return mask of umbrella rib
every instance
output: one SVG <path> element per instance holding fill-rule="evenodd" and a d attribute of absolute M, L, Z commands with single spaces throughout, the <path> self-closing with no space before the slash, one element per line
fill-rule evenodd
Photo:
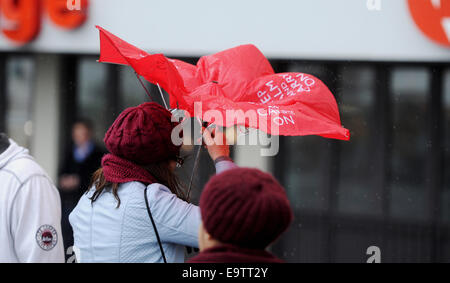
<path fill-rule="evenodd" d="M 170 109 L 169 108 L 164 97 L 164 95 L 158 82 L 157 85 L 157 86 L 161 97 L 166 109 Z"/>
<path fill-rule="evenodd" d="M 189 185 L 187 194 L 188 198 L 189 200 L 190 198 L 190 193 L 191 193 L 194 176 L 197 170 L 199 163 L 199 159 L 201 151 L 202 145 L 198 145 L 197 148 L 197 149 L 194 162 L 193 169 L 191 173 Z"/>
<path fill-rule="evenodd" d="M 137 72 L 135 72 L 135 74 L 141 85 L 144 89 L 147 94 L 148 98 L 149 96 L 150 101 L 154 101 L 153 100 L 149 91 L 144 84 L 142 80 Z"/>

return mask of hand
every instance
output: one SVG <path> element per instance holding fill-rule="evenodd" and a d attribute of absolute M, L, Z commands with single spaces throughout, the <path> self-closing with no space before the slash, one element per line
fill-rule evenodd
<path fill-rule="evenodd" d="M 227 144 L 227 140 L 225 134 L 220 130 L 216 128 L 212 129 L 207 128 L 203 128 L 203 138 L 205 145 L 212 160 L 214 161 L 218 158 L 224 156 L 229 157 L 230 153 L 229 145 Z"/>
<path fill-rule="evenodd" d="M 60 188 L 64 191 L 72 191 L 78 188 L 80 184 L 80 180 L 78 175 L 71 174 L 73 175 L 63 175 L 60 179 Z"/>

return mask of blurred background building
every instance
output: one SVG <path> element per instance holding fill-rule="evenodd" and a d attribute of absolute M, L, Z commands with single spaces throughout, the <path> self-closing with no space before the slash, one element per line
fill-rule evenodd
<path fill-rule="evenodd" d="M 18 16 L 8 19 L 8 11 L 0 11 L 1 28 L 19 30 L 37 22 L 42 23 L 25 45 L 18 43 L 14 36 L 0 35 L 0 131 L 4 131 L 21 145 L 26 146 L 56 181 L 63 155 L 71 146 L 71 126 L 80 116 L 94 121 L 96 139 L 100 143 L 106 130 L 118 114 L 127 107 L 137 105 L 147 100 L 146 95 L 130 68 L 97 63 L 99 48 L 98 32 L 93 26 L 100 25 L 133 44 L 151 53 L 160 53 L 195 63 L 199 57 L 241 44 L 254 43 L 270 59 L 276 72 L 292 71 L 309 73 L 323 80 L 335 95 L 341 112 L 342 125 L 351 130 L 352 138 L 348 143 L 313 136 L 281 138 L 280 152 L 274 157 L 261 157 L 256 146 L 242 146 L 234 148 L 233 154 L 237 164 L 262 168 L 273 173 L 287 189 L 296 218 L 288 232 L 272 247 L 272 251 L 289 262 L 365 262 L 369 256 L 365 252 L 370 245 L 380 247 L 382 262 L 450 262 L 450 0 L 418 1 L 436 10 L 436 18 L 428 17 L 424 28 L 419 15 L 415 18 L 407 0 L 389 0 L 217 1 L 90 0 L 86 16 L 76 29 L 60 21 L 42 1 L 11 1 L 17 3 L 43 3 L 38 20 Z M 203 151 L 201 168 L 196 180 L 195 202 L 207 178 L 214 173 L 214 166 Z M 187 180 L 193 163 L 190 158 L 181 173 Z M 427 34 L 428 22 L 434 31 Z M 149 86 L 156 98 L 158 91 Z"/>

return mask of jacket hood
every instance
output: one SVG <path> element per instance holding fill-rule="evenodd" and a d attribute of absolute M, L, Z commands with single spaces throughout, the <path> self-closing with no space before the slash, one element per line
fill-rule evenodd
<path fill-rule="evenodd" d="M 16 144 L 13 140 L 9 139 L 10 145 L 4 152 L 0 154 L 0 169 L 4 167 L 10 162 L 16 159 L 18 159 L 28 155 L 29 151 L 26 149 Z"/>

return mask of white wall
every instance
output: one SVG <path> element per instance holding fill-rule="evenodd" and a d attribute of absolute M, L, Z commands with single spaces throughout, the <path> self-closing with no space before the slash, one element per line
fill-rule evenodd
<path fill-rule="evenodd" d="M 80 29 L 73 31 L 65 31 L 55 26 L 46 18 L 40 35 L 36 41 L 22 50 L 53 52 L 96 53 L 99 49 L 98 34 L 94 26 L 99 25 L 150 52 L 163 52 L 169 55 L 196 56 L 203 55 L 225 49 L 239 44 L 252 43 L 256 45 L 269 57 L 284 58 L 385 60 L 416 61 L 450 61 L 450 50 L 434 43 L 424 36 L 416 26 L 411 17 L 405 0 L 381 0 L 381 11 L 369 11 L 365 0 L 212 0 L 171 0 L 91 0 L 88 22 Z M 16 50 L 17 48 L 0 35 L 0 50 Z"/>

